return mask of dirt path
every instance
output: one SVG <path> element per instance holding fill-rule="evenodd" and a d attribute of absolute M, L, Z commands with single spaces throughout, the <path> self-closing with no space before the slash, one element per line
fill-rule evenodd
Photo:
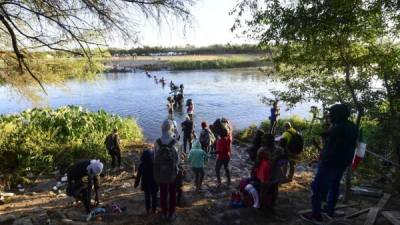
<path fill-rule="evenodd" d="M 172 224 L 183 225 L 209 225 L 216 224 L 220 225 L 241 224 L 307 224 L 298 219 L 297 212 L 310 206 L 310 193 L 309 188 L 313 173 L 303 166 L 299 166 L 294 182 L 281 186 L 276 208 L 276 215 L 268 215 L 252 208 L 232 209 L 228 206 L 231 193 L 237 186 L 240 179 L 249 175 L 251 164 L 247 163 L 247 156 L 242 147 L 234 146 L 231 164 L 232 176 L 232 184 L 229 188 L 225 185 L 218 189 L 215 184 L 214 159 L 210 159 L 207 164 L 206 175 L 202 192 L 196 193 L 191 182 L 192 178 L 191 171 L 186 167 L 187 175 L 184 187 L 184 205 L 177 209 L 178 219 Z M 117 203 L 128 208 L 124 214 L 105 216 L 100 220 L 87 223 L 82 205 L 74 205 L 73 200 L 62 193 L 58 194 L 51 192 L 51 187 L 55 185 L 56 180 L 50 180 L 41 183 L 24 194 L 9 198 L 9 203 L 0 206 L 0 225 L 6 224 L 43 225 L 74 224 L 123 225 L 127 224 L 136 225 L 165 224 L 160 218 L 159 214 L 146 216 L 144 206 L 144 195 L 140 190 L 133 187 L 134 181 L 131 173 L 124 171 L 113 175 L 109 174 L 101 181 L 100 199 L 103 205 L 110 203 Z M 358 206 L 345 209 L 348 214 L 374 204 L 379 199 L 357 199 Z M 353 220 L 350 224 L 364 224 L 366 213 Z M 393 197 L 388 208 L 399 209 L 397 197 Z M 137 164 L 138 154 L 134 153 L 128 157 Z M 389 224 L 386 220 L 379 218 L 376 224 Z M 132 172 L 132 167 L 126 169 Z"/>

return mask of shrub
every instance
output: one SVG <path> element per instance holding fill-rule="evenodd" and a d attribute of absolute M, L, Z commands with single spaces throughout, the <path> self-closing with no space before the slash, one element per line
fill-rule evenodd
<path fill-rule="evenodd" d="M 50 171 L 56 167 L 62 170 L 75 161 L 81 159 L 96 158 L 105 161 L 107 154 L 104 144 L 104 140 L 106 136 L 114 127 L 118 129 L 121 139 L 122 146 L 134 142 L 143 142 L 143 136 L 142 131 L 134 119 L 130 118 L 122 118 L 118 116 L 108 114 L 102 110 L 95 112 L 88 112 L 80 107 L 72 106 L 68 106 L 53 110 L 48 108 L 42 109 L 34 109 L 28 110 L 16 115 L 4 115 L 0 116 L 0 162 L 0 174 L 14 173 L 14 179 L 25 177 L 31 174 L 38 174 L 44 171 Z"/>

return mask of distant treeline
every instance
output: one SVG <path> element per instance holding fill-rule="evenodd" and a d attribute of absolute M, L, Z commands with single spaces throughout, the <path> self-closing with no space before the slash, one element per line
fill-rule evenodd
<path fill-rule="evenodd" d="M 247 44 L 237 45 L 233 45 L 227 44 L 225 45 L 214 45 L 203 47 L 186 46 L 184 47 L 152 47 L 146 46 L 138 48 L 126 49 L 109 49 L 110 54 L 113 56 L 129 56 L 138 55 L 142 56 L 157 55 L 195 55 L 218 54 L 259 54 L 268 53 L 271 51 L 268 49 L 263 49 L 256 45 Z"/>

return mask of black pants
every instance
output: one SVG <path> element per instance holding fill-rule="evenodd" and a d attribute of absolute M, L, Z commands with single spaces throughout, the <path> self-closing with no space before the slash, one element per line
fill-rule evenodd
<path fill-rule="evenodd" d="M 121 165 L 121 155 L 119 150 L 110 150 L 108 151 L 112 159 L 111 165 L 113 169 L 114 167 L 115 169 L 116 160 L 118 163 L 118 167 L 122 166 Z"/>
<path fill-rule="evenodd" d="M 195 185 L 197 190 L 200 189 L 204 178 L 204 169 L 202 168 L 197 168 L 193 167 L 192 169 L 194 173 L 195 177 Z"/>
<path fill-rule="evenodd" d="M 151 209 L 154 213 L 156 211 L 157 203 L 157 195 L 158 191 L 156 187 L 155 189 L 151 190 L 144 191 L 145 197 L 145 204 L 146 210 L 148 213 Z"/>
<path fill-rule="evenodd" d="M 83 203 L 86 211 L 88 214 L 90 211 L 90 203 L 91 199 L 89 191 L 86 184 L 79 180 L 80 181 L 70 181 L 67 187 L 66 192 L 68 196 L 76 198 L 74 199 Z"/>
<path fill-rule="evenodd" d="M 226 160 L 217 160 L 216 163 L 216 167 L 215 167 L 218 183 L 221 183 L 220 170 L 223 164 L 225 171 L 228 183 L 230 183 L 231 180 L 230 179 L 229 162 L 230 160 L 228 159 Z"/>
<path fill-rule="evenodd" d="M 183 145 L 184 153 L 188 152 L 187 151 L 187 145 L 189 145 L 189 152 L 192 147 L 192 138 L 191 134 L 184 134 L 183 139 Z"/>

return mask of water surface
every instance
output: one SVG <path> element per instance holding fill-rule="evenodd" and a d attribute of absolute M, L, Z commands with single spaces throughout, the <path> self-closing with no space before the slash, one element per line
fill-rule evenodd
<path fill-rule="evenodd" d="M 192 98 L 195 105 L 195 115 L 194 119 L 198 128 L 203 120 L 211 122 L 220 117 L 225 117 L 231 120 L 235 129 L 241 129 L 253 124 L 257 124 L 269 117 L 269 107 L 260 102 L 261 95 L 271 97 L 270 89 L 286 88 L 282 85 L 272 81 L 255 69 L 231 69 L 225 70 L 181 71 L 177 72 L 165 71 L 150 72 L 152 76 L 165 77 L 168 83 L 171 79 L 175 84 L 185 84 L 185 99 Z M 109 73 L 102 75 L 102 78 L 94 81 L 83 81 L 73 80 L 66 82 L 65 87 L 47 86 L 48 94 L 45 105 L 55 108 L 66 105 L 78 105 L 95 112 L 100 109 L 123 116 L 134 116 L 142 127 L 147 138 L 153 140 L 160 135 L 160 124 L 167 116 L 166 100 L 170 92 L 168 84 L 163 88 L 161 84 L 156 84 L 153 78 L 148 78 L 143 71 L 134 73 Z M 0 114 L 16 113 L 35 106 L 6 87 L 0 87 Z M 281 104 L 282 116 L 287 117 L 294 114 L 304 117 L 308 117 L 311 104 L 302 104 L 289 111 Z M 182 112 L 175 112 L 175 118 L 179 124 L 185 118 L 185 107 Z"/>

